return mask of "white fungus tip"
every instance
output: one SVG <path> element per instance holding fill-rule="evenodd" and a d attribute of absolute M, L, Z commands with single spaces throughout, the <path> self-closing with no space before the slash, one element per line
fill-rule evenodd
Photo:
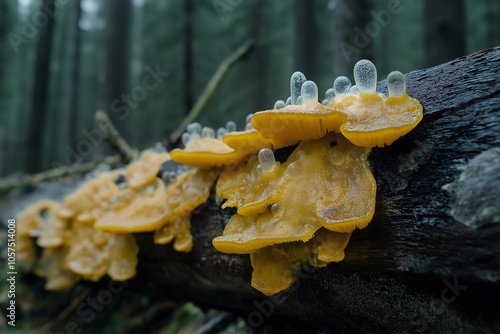
<path fill-rule="evenodd" d="M 290 80 L 291 98 L 291 104 L 294 105 L 298 104 L 297 100 L 300 95 L 300 93 L 302 85 L 306 80 L 306 79 L 305 75 L 301 72 L 298 71 L 293 73 Z"/>
<path fill-rule="evenodd" d="M 251 123 L 252 118 L 254 114 L 252 113 L 251 113 L 247 115 L 245 119 L 245 123 Z"/>
<path fill-rule="evenodd" d="M 227 132 L 232 132 L 236 131 L 236 123 L 233 121 L 228 121 L 226 124 L 226 128 Z"/>
<path fill-rule="evenodd" d="M 354 77 L 356 85 L 361 92 L 376 92 L 377 77 L 377 73 L 375 65 L 370 61 L 366 59 L 362 59 L 355 64 L 354 69 Z"/>
<path fill-rule="evenodd" d="M 318 103 L 318 89 L 316 83 L 313 81 L 308 80 L 303 83 L 301 89 L 302 104 Z"/>
<path fill-rule="evenodd" d="M 227 132 L 226 128 L 222 127 L 221 127 L 217 129 L 217 137 L 218 139 L 222 139 L 222 138 Z"/>
<path fill-rule="evenodd" d="M 286 105 L 289 106 L 287 105 L 291 105 L 291 97 L 288 97 L 286 101 Z"/>
<path fill-rule="evenodd" d="M 328 104 L 329 103 L 333 101 L 335 96 L 335 92 L 333 88 L 329 88 L 325 93 L 325 99 L 328 100 Z"/>
<path fill-rule="evenodd" d="M 191 138 L 191 137 L 190 133 L 186 132 L 182 134 L 181 139 L 182 142 L 184 146 L 186 146 L 190 140 Z"/>
<path fill-rule="evenodd" d="M 264 148 L 259 151 L 258 156 L 259 161 L 260 165 L 260 170 L 263 172 L 268 172 L 272 170 L 276 165 L 276 162 L 275 157 L 273 152 L 269 149 Z"/>
<path fill-rule="evenodd" d="M 340 94 L 345 94 L 349 93 L 349 90 L 351 86 L 351 81 L 345 76 L 340 76 L 335 79 L 333 86 L 334 93 L 337 95 Z"/>
<path fill-rule="evenodd" d="M 359 94 L 360 92 L 359 87 L 358 89 L 357 85 L 353 85 L 349 90 L 349 93 Z"/>
<path fill-rule="evenodd" d="M 280 109 L 285 107 L 286 105 L 285 101 L 281 100 L 277 100 L 274 105 L 274 109 Z"/>
<path fill-rule="evenodd" d="M 209 127 L 203 127 L 201 133 L 201 137 L 204 138 L 215 138 L 215 133 L 214 129 L 213 129 Z"/>
<path fill-rule="evenodd" d="M 188 124 L 186 128 L 187 132 L 191 134 L 195 133 L 200 134 L 202 129 L 201 124 L 197 122 L 193 122 L 193 123 Z"/>
<path fill-rule="evenodd" d="M 399 96 L 403 95 L 406 91 L 406 84 L 404 75 L 401 72 L 397 71 L 392 71 L 387 77 L 387 84 L 389 96 Z"/>

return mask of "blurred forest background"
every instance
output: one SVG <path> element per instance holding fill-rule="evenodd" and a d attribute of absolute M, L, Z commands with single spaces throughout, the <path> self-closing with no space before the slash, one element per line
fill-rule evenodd
<path fill-rule="evenodd" d="M 377 65 L 380 81 L 392 70 L 406 72 L 432 66 L 500 43 L 500 0 L 311 0 L 163 0 L 1 0 L 0 5 L 0 176 L 16 173 L 31 173 L 97 158 L 109 153 L 109 147 L 96 139 L 95 110 L 104 110 L 131 146 L 142 149 L 162 141 L 177 127 L 193 105 L 222 61 L 250 38 L 255 43 L 251 52 L 231 67 L 199 120 L 204 126 L 218 127 L 233 119 L 241 130 L 247 114 L 272 107 L 275 100 L 289 97 L 289 77 L 296 69 L 304 72 L 308 79 L 316 81 L 321 92 L 332 86 L 335 77 L 341 75 L 352 77 L 352 67 L 358 59 L 369 58 Z M 89 138 L 96 142 L 88 147 Z"/>

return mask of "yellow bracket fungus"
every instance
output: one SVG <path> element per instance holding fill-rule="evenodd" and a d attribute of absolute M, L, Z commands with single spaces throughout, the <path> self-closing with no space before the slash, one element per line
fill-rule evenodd
<path fill-rule="evenodd" d="M 359 93 L 350 93 L 348 97 L 340 95 L 339 102 L 333 101 L 332 105 L 344 105 L 343 111 L 348 115 L 347 121 L 341 126 L 341 133 L 354 144 L 359 146 L 370 147 L 390 145 L 397 139 L 411 131 L 421 120 L 423 116 L 423 107 L 417 100 L 410 98 L 406 92 L 406 83 L 403 73 L 395 71 L 390 73 L 387 78 L 388 97 L 379 96 L 376 91 L 377 74 L 375 66 L 369 60 L 361 60 L 355 65 L 354 76 Z"/>
<path fill-rule="evenodd" d="M 329 231 L 324 229 L 319 229 L 312 239 L 306 243 L 300 242 L 290 242 L 263 248 L 250 254 L 251 263 L 254 270 L 252 274 L 251 285 L 256 289 L 267 295 L 273 295 L 290 287 L 297 278 L 295 272 L 305 263 L 311 266 L 320 267 L 324 267 L 330 262 L 338 262 L 344 259 L 344 250 L 348 244 L 351 233 L 338 233 Z"/>
<path fill-rule="evenodd" d="M 293 73 L 290 83 L 291 96 L 286 101 L 278 100 L 272 109 L 247 116 L 245 131 L 236 132 L 236 125 L 231 121 L 216 131 L 191 122 L 182 138 L 185 148 L 173 150 L 169 154 L 146 151 L 123 172 L 117 170 L 102 174 L 84 184 L 59 205 L 51 202 L 38 204 L 23 212 L 19 218 L 20 256 L 35 261 L 35 249 L 31 237 L 38 237 L 37 245 L 43 248 L 35 272 L 47 279 L 46 287 L 55 290 L 69 289 L 81 278 L 95 281 L 107 274 L 114 280 L 125 280 L 135 275 L 138 247 L 132 232 L 154 232 L 154 242 L 161 245 L 171 243 L 177 252 L 190 252 L 193 246 L 190 220 L 193 210 L 208 200 L 215 179 L 219 176 L 215 191 L 219 203 L 224 207 L 235 207 L 237 212 L 229 221 L 222 234 L 213 239 L 214 248 L 226 253 L 249 254 L 253 270 L 251 285 L 266 295 L 273 295 L 290 287 L 297 278 L 297 271 L 303 264 L 324 268 L 328 263 L 342 261 L 352 232 L 367 226 L 375 213 L 376 183 L 370 170 L 367 158 L 371 147 L 389 145 L 415 127 L 423 117 L 421 104 L 407 95 L 404 75 L 399 72 L 391 72 L 387 79 L 388 97 L 376 92 L 377 76 L 375 65 L 363 59 L 354 66 L 355 87 L 345 76 L 337 77 L 319 104 L 317 85 L 299 72 Z M 158 176 L 161 165 L 170 159 L 195 168 L 177 176 L 174 181 L 166 185 Z M 299 143 L 284 163 L 277 162 L 273 150 Z M 118 177 L 124 174 L 126 183 L 119 183 Z"/>
<path fill-rule="evenodd" d="M 142 232 L 153 231 L 163 225 L 171 212 L 170 208 L 167 204 L 167 196 L 163 182 L 157 177 L 155 181 L 140 190 L 126 206 L 122 205 L 113 207 L 106 212 L 94 225 L 94 229 L 112 232 Z"/>
<path fill-rule="evenodd" d="M 158 153 L 151 151 L 146 150 L 142 152 L 139 159 L 133 162 L 127 166 L 126 171 L 126 179 L 127 185 L 131 188 L 135 189 L 140 188 L 154 181 L 159 171 L 162 164 L 170 159 L 169 153 Z"/>
<path fill-rule="evenodd" d="M 316 85 L 313 81 L 305 81 L 304 75 L 300 72 L 295 72 L 291 78 L 291 100 L 292 104 L 287 106 L 283 103 L 276 102 L 274 109 L 256 113 L 252 118 L 252 126 L 264 136 L 276 140 L 293 142 L 295 140 L 307 140 L 320 138 L 329 132 L 338 132 L 340 127 L 346 120 L 346 114 L 334 108 L 322 104 L 318 102 L 318 89 Z M 297 94 L 297 85 L 301 90 L 300 100 Z"/>
<path fill-rule="evenodd" d="M 185 146 L 183 150 L 179 149 L 175 149 L 170 152 L 170 155 L 173 160 L 191 167 L 202 169 L 208 169 L 238 162 L 246 156 L 246 152 L 236 151 L 227 145 L 219 138 L 215 138 L 214 130 L 210 128 L 205 128 L 201 129 L 200 123 L 191 123 L 188 127 L 188 132 L 183 134 L 182 139 Z"/>

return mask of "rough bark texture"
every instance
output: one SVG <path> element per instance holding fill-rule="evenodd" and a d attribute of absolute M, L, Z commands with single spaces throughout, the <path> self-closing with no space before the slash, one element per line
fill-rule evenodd
<path fill-rule="evenodd" d="M 299 279 L 292 289 L 272 298 L 266 298 L 250 286 L 251 268 L 248 255 L 227 255 L 216 251 L 211 244 L 213 237 L 220 234 L 232 212 L 220 209 L 212 198 L 193 215 L 194 250 L 189 254 L 176 253 L 169 247 L 153 245 L 151 233 L 138 235 L 140 246 L 140 277 L 153 285 L 155 291 L 163 291 L 212 306 L 241 311 L 252 326 L 260 328 L 274 316 L 279 315 L 301 319 L 313 325 L 347 333 L 372 332 L 393 332 L 460 333 L 493 332 L 500 330 L 498 319 L 500 312 L 500 231 L 498 205 L 500 194 L 499 167 L 488 161 L 498 161 L 498 150 L 488 150 L 500 145 L 500 48 L 493 48 L 428 69 L 407 74 L 408 93 L 422 102 L 425 109 L 424 119 L 415 130 L 389 147 L 372 151 L 370 158 L 373 171 L 378 183 L 377 207 L 374 219 L 366 229 L 354 232 L 343 261 L 323 269 L 302 268 Z M 449 212 L 468 205 L 468 210 L 456 220 Z M 476 203 L 469 205 L 470 195 L 475 193 Z M 478 184 L 474 178 L 479 175 L 485 175 Z M 385 82 L 380 82 L 379 90 L 385 89 Z M 465 166 L 476 157 L 470 168 Z M 455 181 L 452 186 L 442 187 Z"/>

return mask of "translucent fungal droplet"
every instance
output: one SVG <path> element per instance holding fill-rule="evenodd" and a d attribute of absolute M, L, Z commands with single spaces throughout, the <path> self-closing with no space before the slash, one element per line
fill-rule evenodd
<path fill-rule="evenodd" d="M 335 79 L 333 86 L 334 93 L 337 95 L 340 94 L 345 94 L 349 93 L 349 89 L 351 86 L 351 81 L 345 76 L 340 76 Z"/>
<path fill-rule="evenodd" d="M 285 101 L 281 100 L 277 100 L 274 105 L 274 109 L 280 109 L 285 107 L 286 105 Z"/>
<path fill-rule="evenodd" d="M 186 128 L 187 132 L 191 134 L 195 133 L 200 134 L 202 129 L 201 124 L 197 122 L 193 122 L 193 123 L 188 124 Z"/>
<path fill-rule="evenodd" d="M 227 132 L 231 132 L 236 131 L 236 123 L 233 121 L 228 121 L 226 125 L 226 128 Z"/>
<path fill-rule="evenodd" d="M 394 71 L 390 73 L 389 74 L 387 78 L 387 84 L 389 95 L 390 96 L 399 96 L 403 95 L 406 91 L 406 84 L 404 75 L 400 72 L 398 71 Z"/>
<path fill-rule="evenodd" d="M 201 133 L 202 138 L 215 138 L 215 133 L 213 129 L 209 127 L 203 127 Z"/>
<path fill-rule="evenodd" d="M 291 97 L 288 97 L 286 101 L 286 105 L 289 106 L 287 105 L 291 105 Z"/>
<path fill-rule="evenodd" d="M 181 139 L 182 142 L 185 147 L 190 140 L 191 138 L 191 135 L 188 133 L 186 132 L 182 134 Z"/>
<path fill-rule="evenodd" d="M 253 113 L 251 113 L 247 115 L 245 121 L 248 125 L 249 122 L 250 124 L 253 116 Z"/>
<path fill-rule="evenodd" d="M 377 73 L 375 65 L 371 61 L 364 59 L 362 59 L 355 64 L 354 69 L 354 77 L 356 85 L 359 88 L 360 92 L 376 92 L 377 77 Z"/>
<path fill-rule="evenodd" d="M 293 105 L 297 105 L 298 103 L 298 98 L 300 95 L 302 85 L 306 80 L 306 79 L 305 75 L 301 72 L 297 71 L 292 74 L 290 82 L 291 92 L 291 104 Z"/>
<path fill-rule="evenodd" d="M 302 104 L 318 103 L 318 89 L 316 83 L 313 81 L 308 80 L 303 83 L 301 89 Z"/>
<path fill-rule="evenodd" d="M 345 161 L 345 157 L 343 153 L 339 152 L 338 150 L 334 150 L 329 156 L 329 161 L 335 166 L 339 166 L 343 165 Z"/>
<path fill-rule="evenodd" d="M 358 89 L 357 85 L 353 85 L 349 90 L 349 93 L 359 94 L 360 92 L 359 87 Z"/>
<path fill-rule="evenodd" d="M 283 212 L 283 208 L 279 204 L 275 203 L 271 205 L 271 211 L 274 215 L 281 216 Z"/>
<path fill-rule="evenodd" d="M 297 105 L 301 105 L 302 103 L 302 96 L 299 96 L 297 100 Z"/>
<path fill-rule="evenodd" d="M 325 93 L 325 99 L 329 101 L 329 103 L 333 101 L 335 96 L 335 92 L 333 88 L 329 88 Z"/>
<path fill-rule="evenodd" d="M 327 99 L 323 99 L 321 103 L 321 104 L 326 105 L 327 105 L 332 101 L 330 101 Z"/>
<path fill-rule="evenodd" d="M 217 138 L 220 139 L 224 136 L 227 132 L 226 128 L 222 127 L 221 127 L 217 129 Z"/>
<path fill-rule="evenodd" d="M 245 130 L 252 130 L 253 128 L 252 124 L 251 123 L 247 123 L 245 127 Z"/>
<path fill-rule="evenodd" d="M 276 165 L 276 162 L 274 154 L 270 149 L 261 149 L 258 154 L 259 164 L 260 162 L 260 168 L 262 172 L 268 172 L 272 170 Z"/>

